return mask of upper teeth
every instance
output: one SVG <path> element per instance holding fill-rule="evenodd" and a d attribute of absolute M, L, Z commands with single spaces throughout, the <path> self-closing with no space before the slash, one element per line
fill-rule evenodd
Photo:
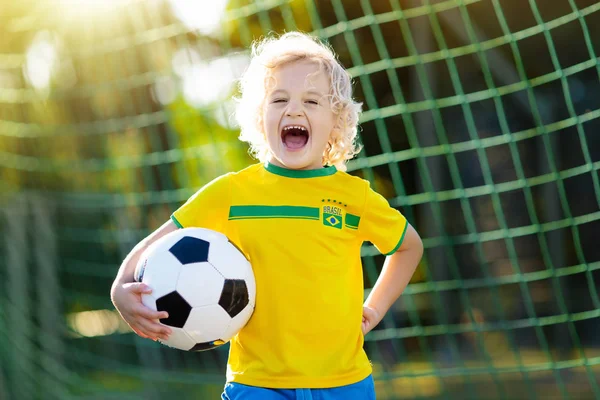
<path fill-rule="evenodd" d="M 300 129 L 304 131 L 308 130 L 305 127 L 297 125 L 290 125 L 292 126 L 287 126 L 283 128 L 283 130 L 296 129 Z"/>

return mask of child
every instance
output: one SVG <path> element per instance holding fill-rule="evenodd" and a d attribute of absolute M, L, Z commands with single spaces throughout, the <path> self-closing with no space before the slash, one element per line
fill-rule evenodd
<path fill-rule="evenodd" d="M 133 272 L 138 259 L 145 248 L 163 235 L 182 227 L 203 227 L 225 233 L 249 257 L 256 279 L 256 308 L 250 321 L 231 342 L 227 371 L 227 382 L 222 400 L 313 399 L 375 399 L 371 365 L 363 349 L 364 335 L 376 326 L 407 285 L 422 255 L 423 249 L 419 235 L 398 211 L 390 207 L 386 200 L 371 189 L 368 182 L 345 173 L 345 162 L 359 151 L 355 143 L 360 104 L 353 102 L 350 77 L 338 62 L 330 49 L 313 38 L 300 33 L 288 33 L 278 38 L 270 38 L 253 47 L 252 60 L 241 81 L 242 92 L 236 116 L 241 126 L 241 140 L 249 142 L 252 153 L 262 162 L 235 173 L 223 175 L 203 187 L 172 215 L 171 219 L 136 246 L 123 262 L 112 288 L 112 300 L 124 319 L 138 335 L 156 340 L 168 338 L 170 330 L 156 320 L 167 317 L 166 312 L 155 312 L 142 305 L 140 295 L 151 291 L 142 283 L 133 283 Z M 381 275 L 363 306 L 363 284 L 360 251 L 363 241 L 370 241 L 387 257 Z"/>

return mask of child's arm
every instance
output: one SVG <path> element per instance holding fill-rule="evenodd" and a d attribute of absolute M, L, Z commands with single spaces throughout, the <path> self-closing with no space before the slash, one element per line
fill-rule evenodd
<path fill-rule="evenodd" d="M 122 317 L 133 330 L 139 336 L 155 340 L 159 338 L 166 339 L 170 333 L 170 329 L 158 323 L 157 320 L 168 316 L 166 312 L 157 312 L 145 306 L 140 299 L 143 293 L 151 293 L 151 289 L 146 284 L 134 282 L 134 272 L 139 259 L 142 253 L 154 242 L 169 233 L 179 229 L 171 220 L 169 220 L 135 246 L 123 261 L 111 288 L 111 300 Z"/>
<path fill-rule="evenodd" d="M 419 235 L 413 227 L 409 224 L 402 244 L 398 251 L 386 258 L 382 271 L 367 299 L 364 303 L 362 329 L 365 335 L 377 325 L 391 306 L 401 294 L 408 284 L 423 254 L 423 245 Z"/>

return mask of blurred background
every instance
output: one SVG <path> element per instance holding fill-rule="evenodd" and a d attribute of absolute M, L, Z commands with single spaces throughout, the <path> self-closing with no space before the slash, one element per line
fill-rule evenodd
<path fill-rule="evenodd" d="M 591 0 L 24 0 L 0 3 L 0 399 L 217 399 L 222 391 L 228 346 L 202 353 L 184 353 L 135 336 L 120 319 L 109 299 L 109 289 L 123 258 L 139 240 L 162 224 L 191 194 L 214 177 L 253 163 L 232 119 L 236 81 L 247 66 L 251 41 L 270 34 L 302 29 L 330 43 L 355 79 L 356 98 L 364 103 L 360 135 L 365 150 L 349 164 L 349 172 L 369 180 L 420 232 L 427 250 L 410 286 L 379 326 L 367 336 L 365 346 L 373 365 L 379 399 L 600 399 L 600 65 L 600 2 Z M 367 242 L 362 251 L 366 296 L 381 269 L 383 257 Z"/>

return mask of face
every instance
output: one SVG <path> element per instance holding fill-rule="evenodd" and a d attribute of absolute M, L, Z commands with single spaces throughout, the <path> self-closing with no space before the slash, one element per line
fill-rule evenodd
<path fill-rule="evenodd" d="M 317 169 L 323 167 L 322 162 L 323 155 L 335 126 L 336 116 L 331 110 L 328 95 L 330 87 L 329 80 L 318 64 L 310 61 L 301 61 L 285 64 L 274 69 L 272 76 L 272 85 L 268 88 L 264 112 L 264 127 L 270 152 L 269 163 L 289 169 Z"/>

